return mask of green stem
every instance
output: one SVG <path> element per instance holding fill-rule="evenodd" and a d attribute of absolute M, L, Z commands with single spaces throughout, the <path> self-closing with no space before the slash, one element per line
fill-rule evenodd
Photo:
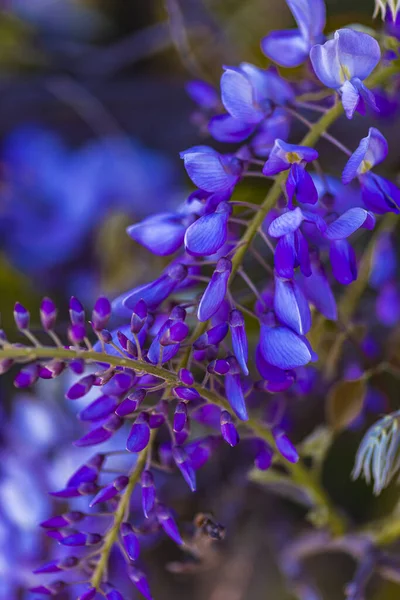
<path fill-rule="evenodd" d="M 13 346 L 0 347 L 0 360 L 6 358 L 35 360 L 49 358 L 64 360 L 69 360 L 79 357 L 88 362 L 106 363 L 118 367 L 130 368 L 139 374 L 147 373 L 163 380 L 170 386 L 183 385 L 176 374 L 161 367 L 155 366 L 146 362 L 89 350 L 77 350 L 53 347 L 34 347 L 30 348 Z M 319 509 L 326 516 L 326 524 L 334 535 L 338 535 L 344 532 L 344 524 L 342 518 L 338 515 L 325 492 L 309 469 L 301 462 L 293 464 L 286 461 L 281 461 L 290 473 L 294 481 L 299 485 L 305 487 Z M 202 397 L 211 403 L 231 412 L 231 406 L 225 398 L 214 391 L 208 390 L 198 383 L 194 383 L 191 387 L 197 390 Z M 243 424 L 254 432 L 256 436 L 276 448 L 275 442 L 270 430 L 253 417 Z"/>
<path fill-rule="evenodd" d="M 150 440 L 148 445 L 143 451 L 139 453 L 136 463 L 129 476 L 129 482 L 119 503 L 115 514 L 113 523 L 106 535 L 100 553 L 100 558 L 93 573 L 91 580 L 92 586 L 98 589 L 107 571 L 109 558 L 113 545 L 117 541 L 120 528 L 122 523 L 126 518 L 129 508 L 130 500 L 135 487 L 138 482 L 143 471 L 146 465 L 146 460 L 155 436 L 155 430 L 152 431 Z"/>

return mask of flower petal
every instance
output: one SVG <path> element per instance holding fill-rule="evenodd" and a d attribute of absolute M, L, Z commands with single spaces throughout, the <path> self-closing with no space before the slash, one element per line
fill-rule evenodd
<path fill-rule="evenodd" d="M 230 260 L 226 258 L 221 258 L 216 265 L 216 269 L 213 274 L 211 280 L 206 289 L 201 299 L 198 309 L 198 319 L 203 322 L 207 321 L 209 319 L 217 312 L 225 298 L 230 273 L 232 268 L 232 264 Z"/>
<path fill-rule="evenodd" d="M 272 365 L 284 370 L 291 369 L 308 364 L 311 360 L 312 356 L 308 347 L 304 340 L 291 330 L 285 327 L 270 327 L 262 324 L 260 338 L 260 348 L 263 358 Z"/>
<path fill-rule="evenodd" d="M 261 40 L 261 47 L 264 54 L 271 60 L 284 67 L 295 67 L 300 65 L 308 58 L 309 50 L 309 43 L 299 30 L 294 29 L 286 30 L 273 31 Z"/>
<path fill-rule="evenodd" d="M 215 192 L 227 190 L 236 184 L 238 180 L 238 176 L 230 173 L 225 169 L 219 153 L 212 149 L 205 149 L 202 147 L 196 147 L 187 150 L 181 153 L 187 173 L 195 185 L 201 189 L 210 192 Z"/>
<path fill-rule="evenodd" d="M 355 254 L 353 249 L 347 240 L 342 239 L 333 241 L 330 248 L 330 260 L 332 267 L 332 271 L 334 276 L 338 282 L 344 285 L 348 285 L 357 278 L 357 267 Z"/>
<path fill-rule="evenodd" d="M 208 214 L 201 217 L 190 226 L 186 231 L 184 239 L 186 250 L 191 254 L 195 256 L 208 256 L 217 252 L 224 244 L 227 238 L 227 228 L 229 217 L 231 213 L 231 206 L 225 202 L 221 202 L 214 213 Z"/>
<path fill-rule="evenodd" d="M 368 229 L 373 229 L 375 222 L 373 215 L 364 209 L 357 207 L 350 209 L 343 214 L 329 225 L 324 233 L 324 237 L 331 240 L 340 240 L 348 237 L 362 226 Z"/>
<path fill-rule="evenodd" d="M 171 213 L 163 213 L 146 218 L 141 222 L 128 227 L 127 232 L 130 237 L 154 254 L 161 256 L 166 256 L 175 252 L 182 245 L 186 228 L 182 221 L 182 215 Z"/>
<path fill-rule="evenodd" d="M 245 123 L 251 124 L 255 124 L 259 122 L 263 119 L 264 115 L 263 111 L 257 108 L 255 104 L 255 99 L 253 86 L 251 81 L 246 74 L 235 68 L 226 68 L 221 78 L 221 97 L 224 107 L 231 116 Z"/>
<path fill-rule="evenodd" d="M 295 282 L 291 281 L 283 280 L 276 276 L 275 283 L 274 308 L 276 315 L 281 322 L 289 327 L 300 335 L 306 334 L 309 330 L 311 326 L 311 314 L 307 300 L 300 288 Z"/>
<path fill-rule="evenodd" d="M 285 212 L 274 220 L 270 225 L 268 229 L 268 234 L 275 238 L 278 238 L 288 234 L 288 233 L 292 233 L 298 229 L 304 219 L 304 217 L 300 207 L 296 207 L 294 210 Z"/>
<path fill-rule="evenodd" d="M 254 130 L 254 124 L 248 124 L 237 119 L 228 114 L 216 115 L 210 121 L 208 125 L 208 129 L 211 135 L 215 140 L 228 143 L 236 143 L 245 140 Z"/>

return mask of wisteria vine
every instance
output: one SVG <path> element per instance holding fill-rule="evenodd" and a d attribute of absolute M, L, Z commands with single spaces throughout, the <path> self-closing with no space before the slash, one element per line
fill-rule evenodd
<path fill-rule="evenodd" d="M 54 379 L 67 370 L 78 377 L 65 394 L 70 401 L 81 399 L 98 388 L 100 394 L 80 411 L 79 418 L 91 427 L 74 445 L 81 449 L 106 443 L 126 427 L 126 449 L 106 449 L 88 459 L 68 480 L 64 489 L 50 492 L 70 508 L 40 524 L 61 549 L 56 558 L 35 570 L 44 579 L 32 591 L 49 596 L 77 588 L 80 600 L 90 600 L 99 594 L 109 600 L 122 600 L 124 592 L 109 566 L 116 547 L 126 561 L 128 577 L 145 598 L 151 600 L 150 584 L 140 563 L 140 539 L 161 529 L 186 553 L 198 558 L 201 552 L 195 541 L 182 534 L 171 507 L 164 504 L 156 488 L 157 470 L 179 470 L 192 492 L 196 491 L 196 471 L 209 460 L 222 441 L 235 447 L 242 437 L 261 479 L 272 474 L 305 493 L 311 523 L 324 530 L 320 539 L 303 537 L 284 553 L 282 569 L 301 599 L 309 585 L 299 585 L 297 563 L 320 549 L 340 548 L 355 557 L 360 565 L 345 592 L 347 599 L 360 600 L 374 568 L 390 579 L 394 560 L 381 547 L 393 540 L 394 524 L 356 532 L 323 487 L 311 454 L 304 443 L 297 449 L 290 439 L 282 421 L 287 398 L 317 391 L 323 398 L 329 386 L 327 419 L 333 430 L 343 430 L 362 414 L 372 377 L 383 372 L 399 378 L 396 362 L 388 353 L 379 362 L 367 335 L 361 346 L 370 367 L 360 364 L 348 377 L 340 373 L 343 345 L 353 337 L 358 302 L 369 284 L 381 291 L 378 301 L 383 320 L 399 298 L 389 295 L 397 266 L 391 238 L 400 210 L 400 191 L 395 184 L 372 170 L 388 156 L 388 142 L 375 126 L 350 150 L 328 131 L 340 117 L 385 113 L 385 100 L 397 97 L 400 66 L 398 43 L 400 29 L 393 6 L 379 2 L 390 36 L 345 27 L 326 37 L 323 0 L 286 0 L 299 29 L 271 32 L 262 42 L 263 53 L 280 67 L 301 67 L 302 79 L 285 80 L 276 68 L 262 69 L 247 63 L 223 69 L 220 96 L 208 82 L 191 81 L 186 89 L 198 107 L 198 118 L 217 142 L 236 145 L 232 153 L 222 153 L 209 146 L 195 146 L 181 153 L 186 170 L 196 189 L 176 212 L 160 213 L 128 228 L 130 237 L 156 255 L 174 257 L 157 279 L 130 290 L 110 303 L 106 297 L 99 297 L 88 321 L 79 299 L 72 298 L 69 305 L 70 322 L 66 342 L 57 326 L 57 308 L 51 299 L 44 297 L 40 310 L 42 333 L 35 335 L 27 308 L 16 303 L 14 321 L 28 343 L 10 343 L 3 332 L 0 337 L 0 372 L 22 365 L 13 381 L 18 388 L 30 387 L 39 379 Z M 378 494 L 400 470 L 399 411 L 384 416 L 367 432 L 356 457 L 354 478 L 362 473 Z M 323 137 L 343 163 L 342 182 L 323 172 L 315 146 Z M 261 205 L 242 200 L 236 189 L 256 177 L 270 187 Z M 223 526 L 204 515 L 197 523 L 208 544 L 223 537 Z M 358 269 L 356 253 L 348 238 L 361 229 L 371 232 Z M 325 323 L 336 322 L 336 337 L 325 360 L 319 360 Z M 132 494 L 141 487 L 143 517 L 131 519 Z M 190 433 L 191 420 L 215 431 L 194 440 Z M 292 142 L 292 122 L 308 129 L 298 145 Z M 112 469 L 113 456 L 132 457 L 128 469 Z M 248 323 L 257 323 L 260 331 L 255 349 L 247 335 Z M 261 269 L 263 281 L 254 281 L 246 267 L 251 260 Z M 76 509 L 75 500 L 88 497 L 87 510 Z M 338 300 L 338 284 L 349 286 Z M 124 322 L 109 331 L 110 319 Z M 160 442 L 160 432 L 168 435 L 169 443 Z M 310 122 L 309 114 L 320 117 Z"/>

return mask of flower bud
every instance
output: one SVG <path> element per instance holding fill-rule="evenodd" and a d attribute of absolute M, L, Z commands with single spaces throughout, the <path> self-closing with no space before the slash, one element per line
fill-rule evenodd
<path fill-rule="evenodd" d="M 25 330 L 29 328 L 30 314 L 28 310 L 21 304 L 17 302 L 14 307 L 14 318 L 16 325 L 19 330 Z"/>
<path fill-rule="evenodd" d="M 105 297 L 99 297 L 96 301 L 94 308 L 92 312 L 92 326 L 95 331 L 102 331 L 105 327 L 110 319 L 111 313 L 111 304 L 109 300 Z"/>

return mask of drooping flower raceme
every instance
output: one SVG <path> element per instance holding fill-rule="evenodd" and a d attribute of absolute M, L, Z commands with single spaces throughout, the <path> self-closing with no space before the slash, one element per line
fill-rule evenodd
<path fill-rule="evenodd" d="M 194 528 L 183 525 L 173 509 L 176 499 L 199 488 L 197 472 L 218 455 L 222 446 L 240 459 L 227 461 L 230 474 L 244 483 L 244 470 L 268 471 L 264 478 L 311 510 L 313 523 L 325 526 L 324 541 L 333 533 L 342 545 L 351 536 L 364 560 L 365 535 L 341 536 L 347 524 L 323 488 L 318 472 L 333 433 L 362 424 L 368 403 L 385 396 L 368 380 L 387 369 L 395 377 L 399 371 L 388 351 L 380 361 L 381 330 L 398 322 L 397 256 L 393 247 L 395 214 L 399 212 L 399 192 L 394 183 L 372 172 L 386 157 L 389 148 L 383 135 L 372 126 L 353 154 L 327 130 L 341 111 L 307 68 L 292 81 L 248 63 L 226 67 L 221 77 L 221 100 L 212 85 L 196 80 L 187 87 L 201 114 L 200 129 L 232 147 L 217 150 L 208 145 L 196 145 L 180 153 L 186 172 L 196 187 L 176 210 L 167 208 L 128 228 L 129 236 L 157 256 L 167 257 L 162 268 L 112 301 L 100 295 L 88 320 L 83 306 L 75 296 L 69 302 L 70 324 L 57 326 L 57 307 L 48 297 L 40 305 L 41 336 L 29 329 L 36 321 L 22 304 L 16 303 L 14 313 L 19 343 L 11 343 L 0 330 L 0 373 L 17 366 L 14 383 L 19 390 L 65 374 L 71 379 L 65 392 L 66 402 L 74 404 L 83 427 L 73 445 L 82 460 L 50 492 L 64 507 L 40 523 L 47 536 L 59 544 L 61 552 L 35 570 L 44 581 L 32 586 L 36 595 L 72 594 L 80 600 L 92 600 L 98 595 L 113 600 L 131 597 L 132 585 L 148 600 L 152 600 L 151 585 L 140 562 L 143 548 L 163 534 L 189 556 L 173 569 L 205 568 L 213 560 L 223 527 L 204 515 L 194 518 Z M 309 55 L 320 82 L 340 93 L 347 117 L 373 103 L 373 93 L 363 83 L 380 60 L 379 44 L 369 35 L 343 28 L 321 46 L 326 13 L 322 1 L 287 0 L 299 30 L 271 33 L 263 42 L 265 54 L 288 67 L 302 63 Z M 394 413 L 367 434 L 356 459 L 355 474 L 374 479 L 377 493 L 398 472 L 398 414 Z M 295 419 L 306 397 L 318 429 L 297 448 L 292 441 L 300 432 Z M 341 182 L 326 171 L 331 164 L 345 164 Z M 390 82 L 397 63 L 380 71 L 380 83 Z M 267 194 L 262 202 L 249 183 L 254 176 Z M 323 134 L 334 153 L 320 152 L 314 147 Z M 368 532 L 368 549 L 381 560 L 374 533 Z M 361 598 L 358 569 L 348 597 Z M 358 305 L 369 282 L 368 305 Z M 294 122 L 308 131 L 298 140 Z M 374 234 L 375 213 L 383 218 Z M 296 590 L 302 571 L 295 568 Z M 319 419 L 326 402 L 326 420 Z M 356 287 L 342 288 L 359 278 Z M 170 481 L 175 493 L 167 493 Z"/>

